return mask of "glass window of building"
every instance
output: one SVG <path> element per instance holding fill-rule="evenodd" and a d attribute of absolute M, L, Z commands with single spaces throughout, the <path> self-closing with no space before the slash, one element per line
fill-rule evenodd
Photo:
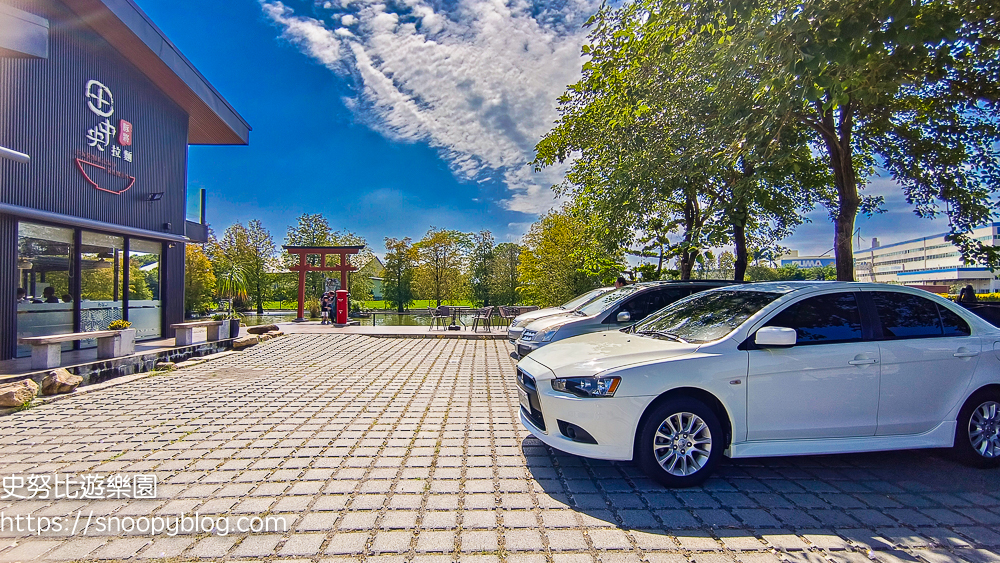
<path fill-rule="evenodd" d="M 81 331 L 106 330 L 111 322 L 123 318 L 124 272 L 124 239 L 119 236 L 83 231 L 81 235 L 80 266 L 81 300 L 80 307 Z M 96 341 L 82 341 L 81 346 L 96 346 Z"/>
<path fill-rule="evenodd" d="M 18 224 L 18 256 L 17 267 L 20 281 L 17 290 L 17 338 L 43 336 L 73 332 L 72 266 L 73 248 L 73 229 L 23 222 Z M 30 346 L 18 345 L 17 356 L 30 356 Z M 71 348 L 73 343 L 63 343 L 64 350 Z"/>
<path fill-rule="evenodd" d="M 129 242 L 129 276 L 128 299 L 128 319 L 132 324 L 131 328 L 136 329 L 136 339 L 160 338 L 161 334 L 162 305 L 160 293 L 160 267 L 162 243 L 132 238 Z"/>

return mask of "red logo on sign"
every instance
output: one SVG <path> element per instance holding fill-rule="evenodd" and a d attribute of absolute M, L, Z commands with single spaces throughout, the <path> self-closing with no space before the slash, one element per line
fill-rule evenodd
<path fill-rule="evenodd" d="M 116 169 L 111 162 L 92 154 L 77 151 L 77 155 L 74 159 L 77 168 L 91 186 L 101 191 L 119 195 L 130 189 L 135 184 L 135 177 L 124 173 Z M 110 188 L 101 186 L 91 175 L 98 172 L 98 170 L 102 171 L 108 175 L 119 178 L 125 181 L 124 185 L 116 188 Z"/>
<path fill-rule="evenodd" d="M 130 146 L 132 143 L 132 139 L 133 127 L 131 123 L 125 120 L 120 120 L 118 131 L 118 143 L 122 146 Z"/>

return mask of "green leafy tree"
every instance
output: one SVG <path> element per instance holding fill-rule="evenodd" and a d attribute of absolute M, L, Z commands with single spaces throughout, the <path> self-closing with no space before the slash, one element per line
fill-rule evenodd
<path fill-rule="evenodd" d="M 521 281 L 522 296 L 526 302 L 542 306 L 557 305 L 598 286 L 602 279 L 586 267 L 586 257 L 578 250 L 588 248 L 584 222 L 564 209 L 550 211 L 534 223 L 524 238 L 518 269 Z"/>
<path fill-rule="evenodd" d="M 746 76 L 752 76 L 754 106 L 722 115 L 749 139 L 770 139 L 779 131 L 804 126 L 810 135 L 803 141 L 825 160 L 833 179 L 834 193 L 828 204 L 833 221 L 837 280 L 853 280 L 853 237 L 856 214 L 877 212 L 881 200 L 863 195 L 863 188 L 877 165 L 887 170 L 919 217 L 933 217 L 947 212 L 951 231 L 946 237 L 958 247 L 966 260 L 996 265 L 1000 262 L 1000 248 L 971 238 L 972 229 L 993 219 L 996 207 L 992 197 L 1000 187 L 1000 27 L 995 4 L 978 0 L 772 0 L 748 2 L 727 1 L 690 3 L 693 18 L 706 24 L 695 32 L 705 36 L 720 73 L 710 86 L 714 98 L 729 99 Z"/>
<path fill-rule="evenodd" d="M 383 279 L 383 293 L 386 302 L 401 314 L 414 301 L 414 292 L 413 283 L 418 256 L 416 248 L 412 244 L 412 240 L 408 237 L 401 239 L 385 238 L 386 253 L 385 257 Z"/>
<path fill-rule="evenodd" d="M 263 314 L 263 302 L 268 298 L 269 284 L 269 272 L 276 264 L 276 251 L 272 236 L 259 220 L 252 220 L 245 226 L 241 223 L 235 223 L 224 231 L 221 239 L 211 238 L 209 248 L 209 253 L 215 269 L 216 277 L 220 279 L 237 266 L 246 285 L 247 293 L 240 299 L 248 299 L 255 305 L 258 314 Z"/>
<path fill-rule="evenodd" d="M 811 207 L 810 192 L 797 187 L 823 179 L 809 149 L 794 141 L 803 133 L 790 127 L 781 137 L 752 141 L 718 117 L 742 110 L 752 101 L 751 89 L 736 90 L 724 101 L 708 93 L 719 63 L 707 55 L 695 21 L 679 3 L 640 0 L 617 8 L 604 6 L 589 23 L 593 30 L 584 51 L 591 58 L 583 67 L 583 77 L 559 99 L 560 119 L 536 147 L 535 166 L 542 167 L 574 158 L 565 182 L 556 189 L 572 196 L 578 213 L 587 215 L 589 235 L 607 248 L 639 245 L 638 255 L 656 258 L 661 273 L 664 261 L 677 257 L 681 278 L 686 280 L 707 249 L 731 243 L 737 248 L 734 276 L 741 280 L 747 262 L 749 241 L 757 229 L 791 229 L 801 221 L 800 213 Z M 745 84 L 754 77 L 743 76 L 738 83 Z"/>
<path fill-rule="evenodd" d="M 185 310 L 189 312 L 202 312 L 212 307 L 216 284 L 216 280 L 211 262 L 198 244 L 186 244 L 185 249 Z"/>
<path fill-rule="evenodd" d="M 471 244 L 470 235 L 454 230 L 436 229 L 432 226 L 421 240 L 415 244 L 418 254 L 418 264 L 415 277 L 416 287 L 421 297 L 435 301 L 441 307 L 442 301 L 457 299 L 463 292 L 463 274 Z"/>
<path fill-rule="evenodd" d="M 732 277 L 735 267 L 735 256 L 732 252 L 727 250 L 722 252 L 719 257 L 718 263 L 719 277 L 722 279 L 728 279 Z"/>
<path fill-rule="evenodd" d="M 276 248 L 271 234 L 259 220 L 250 220 L 247 225 L 246 249 L 241 260 L 244 264 L 250 298 L 255 303 L 258 316 L 263 314 L 263 303 L 268 298 L 270 273 L 276 265 Z"/>
<path fill-rule="evenodd" d="M 513 305 L 520 302 L 518 291 L 520 286 L 519 271 L 520 256 L 523 249 L 518 243 L 506 242 L 496 245 L 493 252 L 495 258 L 491 284 L 495 302 L 504 305 Z"/>
<path fill-rule="evenodd" d="M 489 306 L 498 304 L 494 292 L 494 277 L 497 267 L 496 263 L 495 242 L 491 232 L 486 229 L 472 236 L 472 247 L 469 257 L 469 273 L 468 277 L 471 300 L 477 306 Z"/>

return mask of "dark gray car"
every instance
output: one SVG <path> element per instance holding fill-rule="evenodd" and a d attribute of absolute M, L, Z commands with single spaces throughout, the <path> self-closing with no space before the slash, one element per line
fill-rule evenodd
<path fill-rule="evenodd" d="M 522 357 L 534 350 L 549 343 L 582 334 L 607 330 L 617 330 L 632 325 L 652 313 L 688 295 L 710 289 L 738 283 L 724 280 L 698 280 L 694 281 L 662 281 L 634 283 L 604 294 L 569 314 L 543 318 L 526 325 L 516 344 L 516 353 Z"/>

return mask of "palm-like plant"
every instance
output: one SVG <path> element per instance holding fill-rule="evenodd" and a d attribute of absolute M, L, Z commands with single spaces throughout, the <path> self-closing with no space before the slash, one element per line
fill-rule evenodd
<path fill-rule="evenodd" d="M 235 318 L 233 310 L 233 300 L 237 298 L 246 299 L 249 291 L 246 273 L 242 265 L 233 263 L 223 275 L 218 278 L 217 285 L 220 297 L 228 300 L 228 318 Z"/>

